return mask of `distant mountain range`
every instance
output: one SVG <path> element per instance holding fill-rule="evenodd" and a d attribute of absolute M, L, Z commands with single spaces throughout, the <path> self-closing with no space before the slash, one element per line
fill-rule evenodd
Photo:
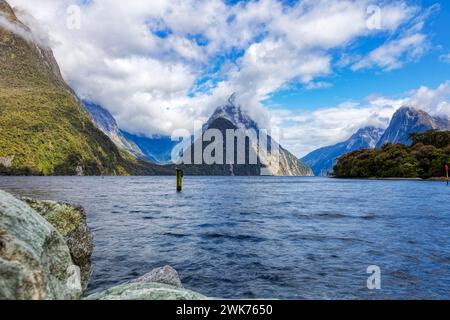
<path fill-rule="evenodd" d="M 139 148 L 146 158 L 155 163 L 163 165 L 171 163 L 171 153 L 173 149 L 179 142 L 171 140 L 171 137 L 161 135 L 159 136 L 148 137 L 136 135 L 129 133 L 125 131 L 121 130 L 122 135 L 129 141 L 134 143 Z"/>
<path fill-rule="evenodd" d="M 84 100 L 83 103 L 86 108 L 99 129 L 104 133 L 120 148 L 130 153 L 136 157 L 143 160 L 162 165 L 171 163 L 171 152 L 173 148 L 178 142 L 172 141 L 170 137 L 162 136 L 156 136 L 151 138 L 132 134 L 120 129 L 119 128 L 116 121 L 109 111 L 99 105 Z"/>
<path fill-rule="evenodd" d="M 395 112 L 386 131 L 380 128 L 368 127 L 359 130 L 347 140 L 332 146 L 324 147 L 316 150 L 301 159 L 311 167 L 315 175 L 322 176 L 328 175 L 332 171 L 337 159 L 341 156 L 350 152 L 362 149 L 375 148 L 379 148 L 388 143 L 399 143 L 407 145 L 411 144 L 409 137 L 411 133 L 422 133 L 431 129 L 440 130 L 450 130 L 450 119 L 443 117 L 434 117 L 428 114 L 427 112 L 410 107 L 402 107 Z"/>
<path fill-rule="evenodd" d="M 86 107 L 97 126 L 100 129 L 115 142 L 117 146 L 131 153 L 139 158 L 159 164 L 166 164 L 170 163 L 172 150 L 178 143 L 165 136 L 154 137 L 152 138 L 134 135 L 122 130 L 118 129 L 116 122 L 111 114 L 104 108 L 93 103 L 85 102 Z M 242 129 L 247 130 L 251 129 L 257 132 L 259 129 L 255 121 L 249 117 L 235 101 L 235 95 L 233 94 L 225 105 L 218 107 L 203 127 L 203 131 L 210 129 L 219 129 L 225 138 L 227 129 Z M 200 165 L 187 165 L 183 166 L 186 174 L 197 175 L 261 175 L 261 168 L 267 168 L 261 164 L 264 162 L 259 158 L 256 165 L 244 164 L 246 165 L 208 165 L 204 164 Z M 267 167 L 268 173 L 275 175 L 292 176 L 308 176 L 312 175 L 311 169 L 300 160 L 286 150 L 280 147 L 280 164 L 277 169 L 274 165 Z M 249 163 L 248 156 L 251 147 L 248 144 L 245 151 L 247 155 L 246 163 Z M 269 145 L 278 146 L 278 144 L 269 137 Z M 193 146 L 186 148 L 185 153 L 193 153 Z M 202 143 L 202 153 L 209 143 Z M 224 142 L 223 154 L 226 155 L 226 139 Z M 237 147 L 235 144 L 235 159 L 237 160 L 236 155 Z M 270 154 L 266 156 L 272 160 Z"/>
<path fill-rule="evenodd" d="M 173 174 L 173 166 L 160 166 L 170 162 L 172 149 L 178 143 L 165 136 L 151 137 L 139 136 L 120 130 L 113 116 L 104 107 L 87 102 L 83 105 L 71 88 L 65 83 L 51 49 L 34 40 L 33 32 L 17 18 L 13 10 L 5 0 L 0 0 L 0 11 L 2 22 L 0 29 L 0 174 L 68 175 L 79 174 L 94 175 Z M 191 166 L 188 170 L 195 174 L 247 175 L 258 174 L 262 168 L 275 175 L 309 176 L 313 174 L 324 175 L 331 171 L 337 158 L 346 153 L 363 148 L 380 147 L 389 142 L 409 144 L 409 135 L 414 132 L 423 132 L 430 129 L 450 130 L 449 118 L 434 117 L 423 111 L 404 106 L 396 112 L 386 130 L 370 127 L 361 129 L 344 142 L 314 151 L 300 160 L 280 146 L 280 166 L 274 166 L 272 154 L 259 155 L 257 164 L 249 166 L 230 165 L 202 167 Z M 214 128 L 223 131 L 227 129 L 258 129 L 257 123 L 250 118 L 236 102 L 234 94 L 226 104 L 217 108 L 205 125 L 204 130 Z M 278 143 L 269 137 L 269 146 L 276 147 Z M 246 148 L 246 154 L 256 147 L 249 144 Z M 262 163 L 269 163 L 266 169 Z"/>
<path fill-rule="evenodd" d="M 331 173 L 333 167 L 336 163 L 336 161 L 340 156 L 353 151 L 369 148 L 374 148 L 384 132 L 383 129 L 372 127 L 367 127 L 359 130 L 347 140 L 343 142 L 334 145 L 321 148 L 310 153 L 302 159 L 306 164 L 310 166 L 316 176 L 325 176 Z"/>

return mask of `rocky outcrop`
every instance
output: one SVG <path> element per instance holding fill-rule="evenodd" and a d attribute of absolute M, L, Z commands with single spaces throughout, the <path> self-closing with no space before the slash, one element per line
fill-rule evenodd
<path fill-rule="evenodd" d="M 69 250 L 63 237 L 50 223 L 28 205 L 9 194 L 0 190 L 0 299 L 79 299 L 82 293 L 82 288 L 80 278 L 80 268 L 73 263 Z"/>
<path fill-rule="evenodd" d="M 113 287 L 99 293 L 94 294 L 87 297 L 86 300 L 205 300 L 207 297 L 190 290 L 182 288 L 182 283 L 176 270 L 169 266 L 160 267 L 155 269 L 135 280 L 124 284 Z"/>
<path fill-rule="evenodd" d="M 81 280 L 83 289 L 87 288 L 92 272 L 91 258 L 93 250 L 93 236 L 86 222 L 86 214 L 84 210 L 81 206 L 75 206 L 67 203 L 51 201 L 44 201 L 27 198 L 23 198 L 22 200 L 44 217 L 48 222 L 52 224 L 65 239 L 73 261 L 81 269 Z"/>
<path fill-rule="evenodd" d="M 144 283 L 161 283 L 177 287 L 178 288 L 182 288 L 182 284 L 178 274 L 176 270 L 169 266 L 165 266 L 160 268 L 157 268 L 146 274 L 137 279 L 135 282 Z"/>
<path fill-rule="evenodd" d="M 208 298 L 194 291 L 160 283 L 153 283 L 132 282 L 113 287 L 102 292 L 91 295 L 86 298 L 86 300 L 205 300 Z"/>
<path fill-rule="evenodd" d="M 11 195 L 0 190 L 0 300 L 8 299 L 15 300 L 57 300 L 80 299 L 84 289 L 88 283 L 91 272 L 92 236 L 86 224 L 86 216 L 83 209 L 69 204 L 52 201 L 42 201 L 25 198 L 21 201 Z M 132 282 L 119 285 L 89 296 L 86 300 L 202 300 L 208 298 L 200 294 L 183 288 L 176 270 L 169 266 L 165 266 L 153 270 Z"/>
<path fill-rule="evenodd" d="M 7 168 L 11 167 L 12 164 L 15 157 L 14 154 L 13 156 L 1 157 L 0 158 L 0 165 L 2 165 Z"/>

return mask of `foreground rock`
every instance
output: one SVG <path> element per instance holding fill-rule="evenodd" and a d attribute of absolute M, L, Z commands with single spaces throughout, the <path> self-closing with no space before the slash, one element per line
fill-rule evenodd
<path fill-rule="evenodd" d="M 116 286 L 99 293 L 94 294 L 86 298 L 86 300 L 205 300 L 208 298 L 193 291 L 161 283 L 153 283 L 133 282 Z"/>
<path fill-rule="evenodd" d="M 91 258 L 93 250 L 93 236 L 87 224 L 85 211 L 82 207 L 60 202 L 50 201 L 43 201 L 26 198 L 21 199 L 44 217 L 48 222 L 52 224 L 65 239 L 73 261 L 76 265 L 80 267 L 81 273 L 81 280 L 83 289 L 87 288 L 92 272 Z"/>
<path fill-rule="evenodd" d="M 195 292 L 183 288 L 178 274 L 176 270 L 169 266 L 159 267 L 132 282 L 116 286 L 99 293 L 94 294 L 86 298 L 88 300 L 204 300 L 208 298 Z"/>
<path fill-rule="evenodd" d="M 86 224 L 86 218 L 83 208 L 52 201 L 41 201 L 25 198 L 21 201 L 11 195 L 0 190 L 0 300 L 7 299 L 22 300 L 37 299 L 62 300 L 80 298 L 91 274 L 92 235 Z M 200 294 L 183 288 L 177 271 L 169 266 L 165 266 L 151 271 L 133 282 L 120 285 L 92 295 L 85 299 L 89 300 L 202 300 L 208 298 Z M 80 266 L 83 271 L 83 282 L 81 281 Z"/>
<path fill-rule="evenodd" d="M 134 282 L 143 283 L 160 283 L 170 285 L 178 288 L 182 288 L 182 284 L 178 274 L 176 270 L 169 266 L 165 266 L 160 268 L 155 269 L 141 277 Z"/>
<path fill-rule="evenodd" d="M 79 299 L 82 293 L 82 288 L 80 280 L 80 269 L 72 261 L 70 253 L 63 236 L 47 221 L 39 214 L 23 202 L 0 190 L 0 299 Z"/>

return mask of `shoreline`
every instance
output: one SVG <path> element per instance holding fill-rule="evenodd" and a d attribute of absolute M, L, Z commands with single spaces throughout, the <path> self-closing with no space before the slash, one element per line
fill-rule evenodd
<path fill-rule="evenodd" d="M 415 181 L 435 181 L 446 182 L 448 178 L 444 177 L 434 177 L 425 179 L 417 177 L 349 177 L 320 176 L 289 176 L 247 175 L 189 175 L 185 174 L 184 177 L 234 177 L 238 178 L 247 177 L 253 178 L 254 177 L 261 177 L 265 178 L 269 177 L 276 178 L 322 178 L 344 180 L 381 180 L 390 181 L 394 180 Z M 71 175 L 64 176 L 60 175 L 0 175 L 0 177 L 13 177 L 17 178 L 34 177 L 59 178 L 81 178 L 85 177 L 94 178 L 94 177 L 101 178 L 119 178 L 142 177 L 174 177 L 177 175 L 173 174 L 174 175 L 102 175 L 104 176 L 96 175 L 85 175 L 81 176 Z"/>
<path fill-rule="evenodd" d="M 444 177 L 440 178 L 439 177 L 423 179 L 424 178 L 411 178 L 391 177 L 328 177 L 332 179 L 347 180 L 378 180 L 389 181 L 393 181 L 397 180 L 398 181 L 430 181 L 445 182 L 448 180 Z"/>

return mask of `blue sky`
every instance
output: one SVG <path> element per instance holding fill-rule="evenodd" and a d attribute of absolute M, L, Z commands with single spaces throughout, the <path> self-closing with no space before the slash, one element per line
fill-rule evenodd
<path fill-rule="evenodd" d="M 401 68 L 387 72 L 377 69 L 355 71 L 345 68 L 337 71 L 321 80 L 331 83 L 331 87 L 311 90 L 300 84 L 293 85 L 293 89 L 281 90 L 273 94 L 271 98 L 266 100 L 264 104 L 271 108 L 304 109 L 314 109 L 333 106 L 350 100 L 361 101 L 366 97 L 375 94 L 391 96 L 403 95 L 407 91 L 423 86 L 436 87 L 450 79 L 450 63 L 442 61 L 442 56 L 450 52 L 450 1 L 426 1 L 411 1 L 423 7 L 430 7 L 437 3 L 441 6 L 434 12 L 426 23 L 424 29 L 432 44 L 432 48 L 425 54 L 415 61 L 406 64 Z M 355 51 L 362 55 L 375 48 L 385 41 L 385 37 L 361 39 L 355 43 Z M 338 52 L 333 59 L 339 59 Z"/>
<path fill-rule="evenodd" d="M 65 79 L 80 97 L 101 105 L 112 113 L 121 129 L 143 136 L 168 135 L 180 128 L 192 129 L 194 121 L 206 121 L 215 108 L 225 103 L 232 93 L 236 93 L 238 104 L 264 128 L 280 127 L 283 131 L 281 144 L 300 157 L 316 148 L 344 140 L 361 127 L 368 125 L 386 127 L 396 109 L 406 104 L 434 113 L 450 115 L 450 2 L 441 0 L 307 0 L 293 1 L 269 0 L 237 1 L 233 0 L 185 1 L 156 0 L 123 2 L 118 0 L 9 0 L 11 4 L 23 9 L 21 17 L 43 39 L 48 39 Z M 67 22 L 74 20 L 70 8 L 76 5 L 80 9 L 79 28 L 70 28 Z"/>

